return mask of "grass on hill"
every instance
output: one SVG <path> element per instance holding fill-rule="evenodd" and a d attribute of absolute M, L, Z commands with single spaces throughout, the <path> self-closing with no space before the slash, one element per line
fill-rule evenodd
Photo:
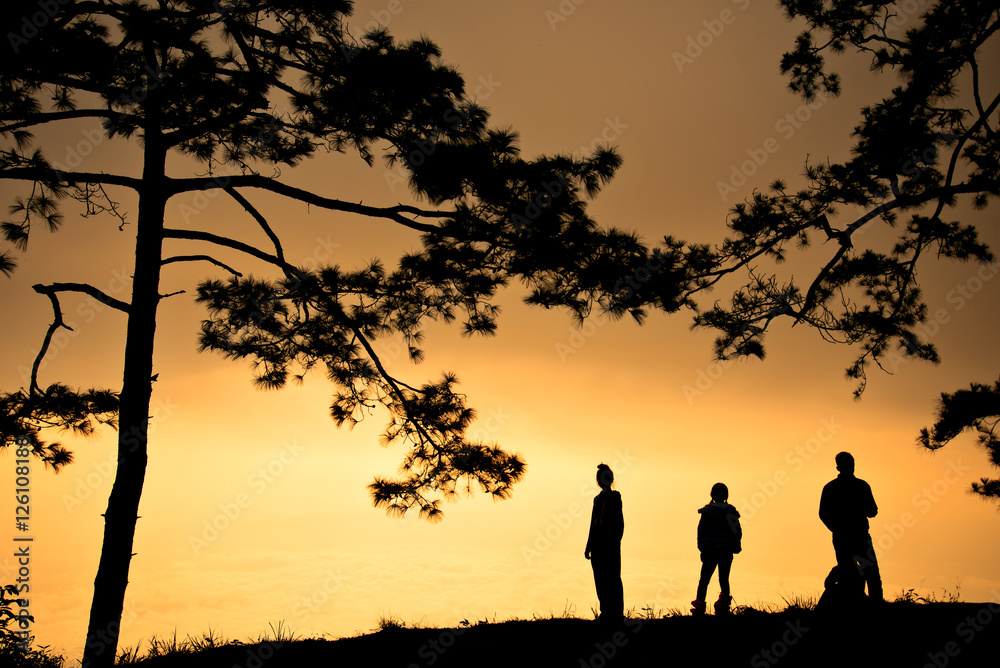
<path fill-rule="evenodd" d="M 824 627 L 816 613 L 817 598 L 809 596 L 783 597 L 781 601 L 736 605 L 731 616 L 694 618 L 679 608 L 658 609 L 648 605 L 630 609 L 622 625 L 605 629 L 591 619 L 580 618 L 568 602 L 562 613 L 536 614 L 530 619 L 464 619 L 454 629 L 439 629 L 405 621 L 391 614 L 378 618 L 375 629 L 346 638 L 299 637 L 283 622 L 273 623 L 257 639 L 229 640 L 213 629 L 197 637 L 161 636 L 119 651 L 115 665 L 142 668 L 276 668 L 301 665 L 359 665 L 416 668 L 464 665 L 478 655 L 487 659 L 516 656 L 518 668 L 536 665 L 599 668 L 612 665 L 637 666 L 671 655 L 686 665 L 744 665 L 759 666 L 834 665 L 823 663 L 838 651 L 846 652 L 858 636 L 882 645 L 879 662 L 905 666 L 893 645 L 908 639 L 913 646 L 907 658 L 935 668 L 952 668 L 987 653 L 986 643 L 979 642 L 971 652 L 961 642 L 976 626 L 962 626 L 978 614 L 980 626 L 1000 616 L 1000 605 L 961 603 L 959 591 L 920 595 L 912 588 L 901 592 L 875 617 L 851 620 L 850 635 L 843 641 L 837 634 L 847 626 Z M 12 650 L 9 643 L 0 646 L 0 665 L 18 668 L 55 668 L 76 666 L 42 647 L 24 653 Z M 853 665 L 872 665 L 857 657 L 850 654 Z M 989 636 L 1000 639 L 999 622 Z"/>

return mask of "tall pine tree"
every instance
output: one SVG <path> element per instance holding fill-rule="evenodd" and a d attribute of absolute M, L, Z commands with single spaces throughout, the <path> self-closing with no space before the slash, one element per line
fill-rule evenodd
<path fill-rule="evenodd" d="M 254 362 L 256 384 L 274 389 L 318 366 L 337 387 L 331 413 L 338 425 L 356 423 L 372 406 L 383 405 L 390 418 L 382 439 L 406 444 L 402 478 L 371 483 L 374 503 L 398 514 L 414 508 L 430 520 L 440 517 L 440 497 L 471 485 L 504 499 L 525 471 L 519 456 L 466 437 L 473 414 L 450 376 L 415 387 L 388 373 L 372 343 L 383 336 L 403 336 L 412 357 L 419 360 L 422 328 L 428 318 L 458 320 L 468 334 L 492 334 L 499 311 L 490 300 L 512 279 L 528 285 L 530 303 L 566 308 L 581 319 L 597 305 L 617 316 L 644 314 L 636 295 L 621 289 L 621 278 L 650 263 L 646 249 L 632 234 L 601 229 L 587 216 L 585 201 L 611 179 L 622 160 L 610 147 L 586 156 L 561 155 L 524 160 L 513 132 L 490 128 L 487 112 L 468 98 L 460 74 L 442 63 L 437 47 L 425 38 L 400 44 L 383 29 L 352 37 L 346 25 L 352 4 L 335 0 L 85 0 L 70 3 L 7 2 L 1 11 L 10 27 L 0 68 L 0 178 L 24 184 L 2 233 L 14 247 L 0 254 L 0 270 L 10 275 L 38 227 L 59 228 L 66 200 L 80 201 L 88 212 L 121 217 L 122 228 L 136 233 L 131 299 L 123 302 L 87 283 L 38 284 L 34 289 L 51 301 L 53 317 L 27 387 L 0 396 L 3 446 L 24 442 L 55 468 L 69 463 L 72 454 L 43 436 L 46 426 L 70 426 L 87 433 L 102 421 L 119 427 L 118 465 L 105 516 L 105 530 L 85 648 L 84 666 L 113 665 L 145 471 L 158 306 L 165 295 L 160 269 L 168 263 L 197 262 L 229 276 L 203 281 L 197 292 L 209 315 L 202 327 L 201 349 Z M 266 194 L 356 216 L 382 219 L 419 233 L 421 246 L 390 268 L 378 261 L 356 270 L 297 267 L 285 257 L 281 233 L 296 220 L 269 220 L 253 202 Z M 128 315 L 121 389 L 81 391 L 39 382 L 39 364 L 64 320 L 59 296 L 79 292 Z M 283 181 L 274 167 L 298 165 L 325 151 L 350 152 L 373 164 L 377 151 L 405 169 L 410 186 L 427 206 L 363 204 Z M 102 137 L 130 141 L 142 151 L 142 167 L 137 173 L 75 171 L 49 161 L 59 125 L 92 118 Z M 223 193 L 245 211 L 247 224 L 264 231 L 269 245 L 260 248 L 204 229 L 168 228 L 164 213 L 171 198 L 198 191 Z M 254 279 L 212 255 L 212 249 L 227 249 L 272 266 L 274 276 Z M 195 160 L 201 168 L 184 178 L 167 175 L 166 161 L 177 154 Z M 123 205 L 108 195 L 108 188 L 129 190 L 134 197 Z M 136 222 L 124 225 L 129 204 L 137 208 Z"/>

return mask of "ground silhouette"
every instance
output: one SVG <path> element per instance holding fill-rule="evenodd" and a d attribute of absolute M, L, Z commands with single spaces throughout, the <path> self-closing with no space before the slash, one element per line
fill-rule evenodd
<path fill-rule="evenodd" d="M 196 652 L 148 658 L 133 664 L 142 668 L 215 668 L 219 667 L 272 668 L 318 665 L 412 668 L 480 665 L 529 667 L 680 666 L 930 666 L 934 668 L 993 665 L 1000 649 L 1000 603 L 935 602 L 924 604 L 897 602 L 882 605 L 875 614 L 839 618 L 796 607 L 770 614 L 747 608 L 737 608 L 735 615 L 677 616 L 656 619 L 626 618 L 619 627 L 608 627 L 592 620 L 561 618 L 484 623 L 455 628 L 409 628 L 391 623 L 378 632 L 337 640 L 312 639 L 229 645 Z"/>

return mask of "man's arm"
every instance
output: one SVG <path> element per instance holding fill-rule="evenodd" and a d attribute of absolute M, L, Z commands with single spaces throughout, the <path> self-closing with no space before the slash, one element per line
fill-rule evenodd
<path fill-rule="evenodd" d="M 832 499 L 833 493 L 830 488 L 830 483 L 823 487 L 819 508 L 819 517 L 826 527 L 833 532 L 834 512 L 833 507 L 834 503 Z"/>
<path fill-rule="evenodd" d="M 866 496 L 864 500 L 864 508 L 867 517 L 871 518 L 877 516 L 878 510 L 870 485 L 865 481 L 864 485 Z"/>

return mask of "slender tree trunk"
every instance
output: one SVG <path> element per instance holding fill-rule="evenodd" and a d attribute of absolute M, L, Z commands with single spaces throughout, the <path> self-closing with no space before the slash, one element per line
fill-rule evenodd
<path fill-rule="evenodd" d="M 152 383 L 152 367 L 163 237 L 165 154 L 156 137 L 146 134 L 143 185 L 140 189 L 132 299 L 128 318 L 120 408 L 117 470 L 106 512 L 102 550 L 96 578 L 82 668 L 109 668 L 113 665 L 117 647 L 139 505 L 147 462 L 147 433 Z"/>

